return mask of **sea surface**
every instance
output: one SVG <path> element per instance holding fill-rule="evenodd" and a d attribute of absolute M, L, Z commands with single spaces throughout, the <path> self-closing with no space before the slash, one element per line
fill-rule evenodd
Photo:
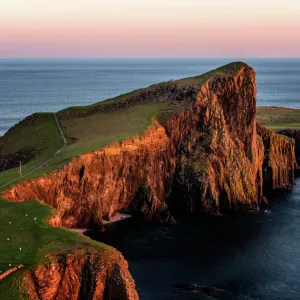
<path fill-rule="evenodd" d="M 0 59 L 0 136 L 4 134 L 9 128 L 25 117 L 35 112 L 54 112 L 70 106 L 91 104 L 139 88 L 163 81 L 198 75 L 230 62 L 241 60 L 252 66 L 257 71 L 258 99 L 258 105 L 277 106 L 300 108 L 300 59 L 75 59 L 70 60 L 12 59 Z"/>
<path fill-rule="evenodd" d="M 292 192 L 277 193 L 269 198 L 271 202 L 266 209 L 257 214 L 239 215 L 227 217 L 200 217 L 198 222 L 183 222 L 179 224 L 167 226 L 148 224 L 137 224 L 126 221 L 111 232 L 94 237 L 117 248 L 129 262 L 129 269 L 135 281 L 141 300 L 216 300 L 300 300 L 300 178 L 297 178 L 295 187 Z M 212 297 L 195 293 L 184 292 L 175 288 L 174 284 L 196 284 L 223 289 L 225 293 Z"/>
<path fill-rule="evenodd" d="M 203 217 L 197 222 L 185 222 L 172 226 L 165 226 L 127 221 L 112 232 L 94 237 L 115 247 L 122 252 L 129 263 L 129 267 L 135 281 L 141 300 L 169 300 L 173 299 L 200 300 L 300 300 L 300 179 L 297 179 L 297 184 L 291 193 L 278 193 L 269 199 L 273 199 L 266 211 L 256 214 L 211 218 Z M 4 134 L 10 127 L 28 115 L 38 111 L 57 111 L 70 106 L 91 104 L 139 88 L 163 81 L 198 75 L 237 59 L 99 59 L 97 60 L 0 60 L 0 135 Z M 300 59 L 287 60 L 279 59 L 242 59 L 256 70 L 258 90 L 258 105 L 300 108 Z M 204 285 L 222 289 L 227 293 L 214 297 L 180 291 L 172 286 L 179 283 Z"/>

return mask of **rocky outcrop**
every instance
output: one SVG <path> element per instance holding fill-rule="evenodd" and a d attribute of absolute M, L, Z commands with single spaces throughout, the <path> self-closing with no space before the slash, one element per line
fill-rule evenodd
<path fill-rule="evenodd" d="M 21 152 L 16 152 L 16 153 L 0 157 L 0 172 L 8 170 L 12 168 L 18 167 L 20 165 L 20 161 L 25 164 L 34 158 L 36 154 L 36 151 L 25 151 Z"/>
<path fill-rule="evenodd" d="M 62 299 L 67 300 L 109 300 L 113 299 L 120 300 L 138 300 L 139 298 L 136 291 L 134 282 L 128 271 L 128 266 L 126 261 L 117 251 L 109 250 L 104 251 L 88 253 L 77 252 L 65 255 L 51 255 L 47 257 L 45 263 L 32 270 L 28 270 L 23 274 L 22 289 L 28 293 L 31 299 L 50 300 L 58 300 Z"/>
<path fill-rule="evenodd" d="M 261 137 L 263 141 L 264 147 L 264 161 L 263 165 L 264 181 L 264 187 L 269 190 L 271 189 L 290 188 L 294 183 L 294 176 L 296 164 L 295 151 L 295 143 L 294 139 L 291 139 L 282 135 L 277 134 L 273 131 L 269 130 L 262 126 L 258 124 L 257 127 L 257 132 Z"/>
<path fill-rule="evenodd" d="M 198 94 L 195 104 L 188 110 L 181 113 L 170 121 L 167 128 L 170 137 L 177 149 L 177 158 L 174 187 L 168 201 L 183 211 L 198 212 L 202 210 L 206 212 L 218 214 L 223 211 L 233 210 L 237 211 L 257 208 L 262 198 L 262 176 L 263 148 L 261 140 L 256 132 L 256 119 L 255 115 L 256 105 L 256 95 L 255 74 L 253 70 L 245 65 L 231 77 L 213 77 L 204 84 Z"/>
<path fill-rule="evenodd" d="M 166 210 L 166 205 L 163 200 L 170 190 L 176 162 L 176 153 L 163 127 L 157 124 L 150 127 L 145 133 L 138 137 L 130 139 L 78 157 L 62 169 L 36 179 L 29 180 L 14 186 L 4 197 L 14 201 L 21 201 L 33 199 L 38 199 L 56 208 L 56 212 L 50 221 L 51 225 L 59 226 L 84 228 L 102 225 L 102 219 L 108 218 L 117 212 L 130 206 L 141 212 L 149 219 L 159 212 Z"/>
<path fill-rule="evenodd" d="M 300 130 L 292 129 L 283 129 L 285 130 L 280 130 L 276 132 L 279 134 L 284 135 L 291 138 L 295 140 L 295 154 L 296 160 L 298 165 L 300 165 Z"/>
<path fill-rule="evenodd" d="M 257 130 L 256 117 L 256 93 L 255 74 L 252 68 L 240 62 L 234 73 L 226 76 L 220 70 L 206 79 L 199 89 L 196 98 L 187 105 L 185 109 L 161 124 L 156 123 L 141 135 L 79 157 L 74 159 L 65 167 L 48 175 L 18 184 L 5 193 L 4 197 L 13 201 L 20 201 L 38 199 L 56 208 L 56 213 L 50 222 L 56 226 L 77 227 L 101 226 L 103 218 L 109 218 L 120 210 L 127 209 L 140 213 L 147 219 L 170 219 L 169 211 L 220 213 L 231 210 L 238 211 L 258 208 L 263 199 L 264 183 L 270 183 L 269 188 L 285 188 L 294 184 L 293 173 L 295 162 L 293 141 L 285 140 L 270 132 L 266 133 L 260 126 Z M 284 161 L 278 163 L 279 158 Z"/>

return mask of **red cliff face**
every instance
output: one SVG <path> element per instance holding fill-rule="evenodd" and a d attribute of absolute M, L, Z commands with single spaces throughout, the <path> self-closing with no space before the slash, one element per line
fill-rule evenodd
<path fill-rule="evenodd" d="M 50 221 L 51 225 L 70 227 L 87 227 L 95 225 L 101 225 L 103 218 L 109 218 L 122 209 L 134 206 L 144 213 L 146 218 L 152 218 L 153 214 L 166 209 L 164 198 L 169 193 L 175 168 L 175 150 L 166 134 L 165 129 L 159 125 L 153 125 L 143 134 L 139 137 L 129 139 L 121 143 L 116 143 L 103 149 L 78 157 L 62 169 L 51 173 L 45 176 L 18 184 L 5 194 L 5 198 L 15 201 L 21 201 L 33 199 L 38 199 L 56 208 L 56 213 Z M 147 198 L 144 204 L 140 203 L 143 197 Z"/>
<path fill-rule="evenodd" d="M 23 275 L 22 288 L 30 295 L 30 299 L 51 300 L 108 300 L 112 299 L 125 300 L 138 300 L 139 298 L 135 289 L 134 281 L 128 271 L 128 267 L 127 263 L 121 255 L 117 251 L 107 250 L 106 251 L 89 253 L 76 253 L 65 255 L 56 255 L 48 256 L 45 264 L 40 265 L 34 270 L 28 270 Z"/>
<path fill-rule="evenodd" d="M 263 182 L 272 182 L 271 188 L 285 187 L 293 184 L 293 169 L 295 164 L 294 143 L 283 139 L 272 133 L 268 133 L 272 143 L 266 143 L 267 137 L 261 130 L 257 130 L 255 113 L 256 97 L 255 72 L 243 63 L 233 76 L 213 76 L 202 85 L 195 100 L 186 109 L 170 119 L 165 126 L 153 125 L 142 135 L 82 156 L 74 159 L 62 169 L 39 178 L 29 180 L 16 185 L 3 196 L 13 201 L 20 201 L 38 199 L 56 208 L 56 213 L 50 222 L 54 225 L 70 227 L 84 227 L 102 224 L 102 219 L 111 217 L 120 210 L 127 209 L 142 213 L 146 219 L 161 218 L 167 221 L 169 217 L 169 209 L 185 212 L 196 212 L 203 211 L 217 214 L 224 211 L 254 209 L 258 207 L 263 198 Z M 271 165 L 271 171 L 262 172 L 266 164 Z M 283 163 L 276 163 L 277 159 L 284 159 Z"/>
<path fill-rule="evenodd" d="M 283 130 L 279 130 L 277 133 L 294 139 L 295 141 L 295 154 L 298 166 L 299 164 L 300 166 L 300 130 L 292 129 L 285 129 Z"/>
<path fill-rule="evenodd" d="M 228 210 L 240 210 L 252 208 L 257 208 L 262 198 L 262 177 L 263 147 L 261 141 L 256 132 L 256 119 L 255 115 L 256 95 L 255 74 L 253 70 L 247 66 L 243 66 L 232 78 L 213 78 L 205 83 L 198 94 L 195 104 L 187 111 L 183 112 L 169 123 L 168 131 L 177 148 L 177 160 L 173 193 L 170 199 L 177 199 L 176 204 L 185 210 L 197 212 L 202 210 L 215 213 Z"/>
<path fill-rule="evenodd" d="M 294 184 L 294 174 L 296 165 L 295 150 L 295 140 L 281 135 L 279 135 L 272 131 L 267 129 L 262 126 L 258 124 L 257 127 L 257 132 L 261 137 L 263 141 L 265 151 L 263 167 L 264 179 L 264 187 L 268 189 L 278 189 L 282 188 L 289 187 Z"/>

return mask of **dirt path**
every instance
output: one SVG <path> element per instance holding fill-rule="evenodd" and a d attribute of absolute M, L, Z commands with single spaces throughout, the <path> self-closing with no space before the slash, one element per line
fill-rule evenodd
<path fill-rule="evenodd" d="M 44 162 L 39 166 L 32 171 L 5 184 L 1 186 L 0 187 L 0 191 L 4 188 L 17 181 L 22 178 L 23 178 L 32 174 L 40 169 L 62 152 L 67 146 L 67 142 L 64 134 L 62 130 L 56 115 L 56 113 L 54 113 L 54 116 L 57 127 L 63 140 L 64 144 L 62 148 L 57 151 L 54 155 Z"/>
<path fill-rule="evenodd" d="M 0 275 L 0 281 L 2 280 L 9 275 L 14 272 L 24 267 L 24 265 L 20 265 L 18 266 L 17 266 L 7 270 L 1 274 Z"/>

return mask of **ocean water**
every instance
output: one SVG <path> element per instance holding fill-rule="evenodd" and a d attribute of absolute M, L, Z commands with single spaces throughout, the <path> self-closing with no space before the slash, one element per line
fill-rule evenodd
<path fill-rule="evenodd" d="M 109 244 L 121 251 L 129 263 L 129 269 L 135 281 L 141 300 L 268 300 L 300 300 L 300 177 L 292 192 L 277 193 L 271 197 L 272 201 L 267 207 L 267 211 L 256 214 L 238 215 L 227 217 L 202 218 L 196 223 L 182 223 L 170 226 L 162 225 L 125 223 L 114 230 L 105 234 L 101 234 L 94 238 Z M 175 289 L 174 284 L 196 284 L 223 289 L 226 293 L 211 297 L 195 293 L 188 293 Z"/>
<path fill-rule="evenodd" d="M 297 184 L 292 192 L 275 195 L 267 213 L 214 218 L 203 218 L 197 223 L 183 223 L 172 226 L 165 226 L 129 223 L 106 235 L 94 237 L 119 249 L 128 261 L 131 274 L 135 280 L 141 300 L 197 299 L 202 300 L 226 299 L 235 300 L 300 300 L 300 179 L 297 179 Z M 0 60 L 0 135 L 4 134 L 10 127 L 28 115 L 38 111 L 57 111 L 69 106 L 95 103 L 131 90 L 166 80 L 198 75 L 236 59 L 100 59 L 98 60 Z M 258 106 L 278 106 L 300 108 L 300 60 L 262 59 L 243 59 L 257 71 Z M 224 289 L 228 293 L 223 297 L 211 297 L 177 290 L 172 286 L 179 283 L 191 283 Z"/>
<path fill-rule="evenodd" d="M 243 60 L 256 70 L 258 90 L 258 105 L 277 106 L 300 108 L 300 59 L 93 59 L 61 60 L 33 60 L 1 59 L 0 64 L 0 136 L 4 134 L 9 128 L 25 117 L 35 112 L 54 112 L 70 106 L 91 104 L 139 88 L 163 81 L 185 77 L 199 75 L 232 61 Z"/>

